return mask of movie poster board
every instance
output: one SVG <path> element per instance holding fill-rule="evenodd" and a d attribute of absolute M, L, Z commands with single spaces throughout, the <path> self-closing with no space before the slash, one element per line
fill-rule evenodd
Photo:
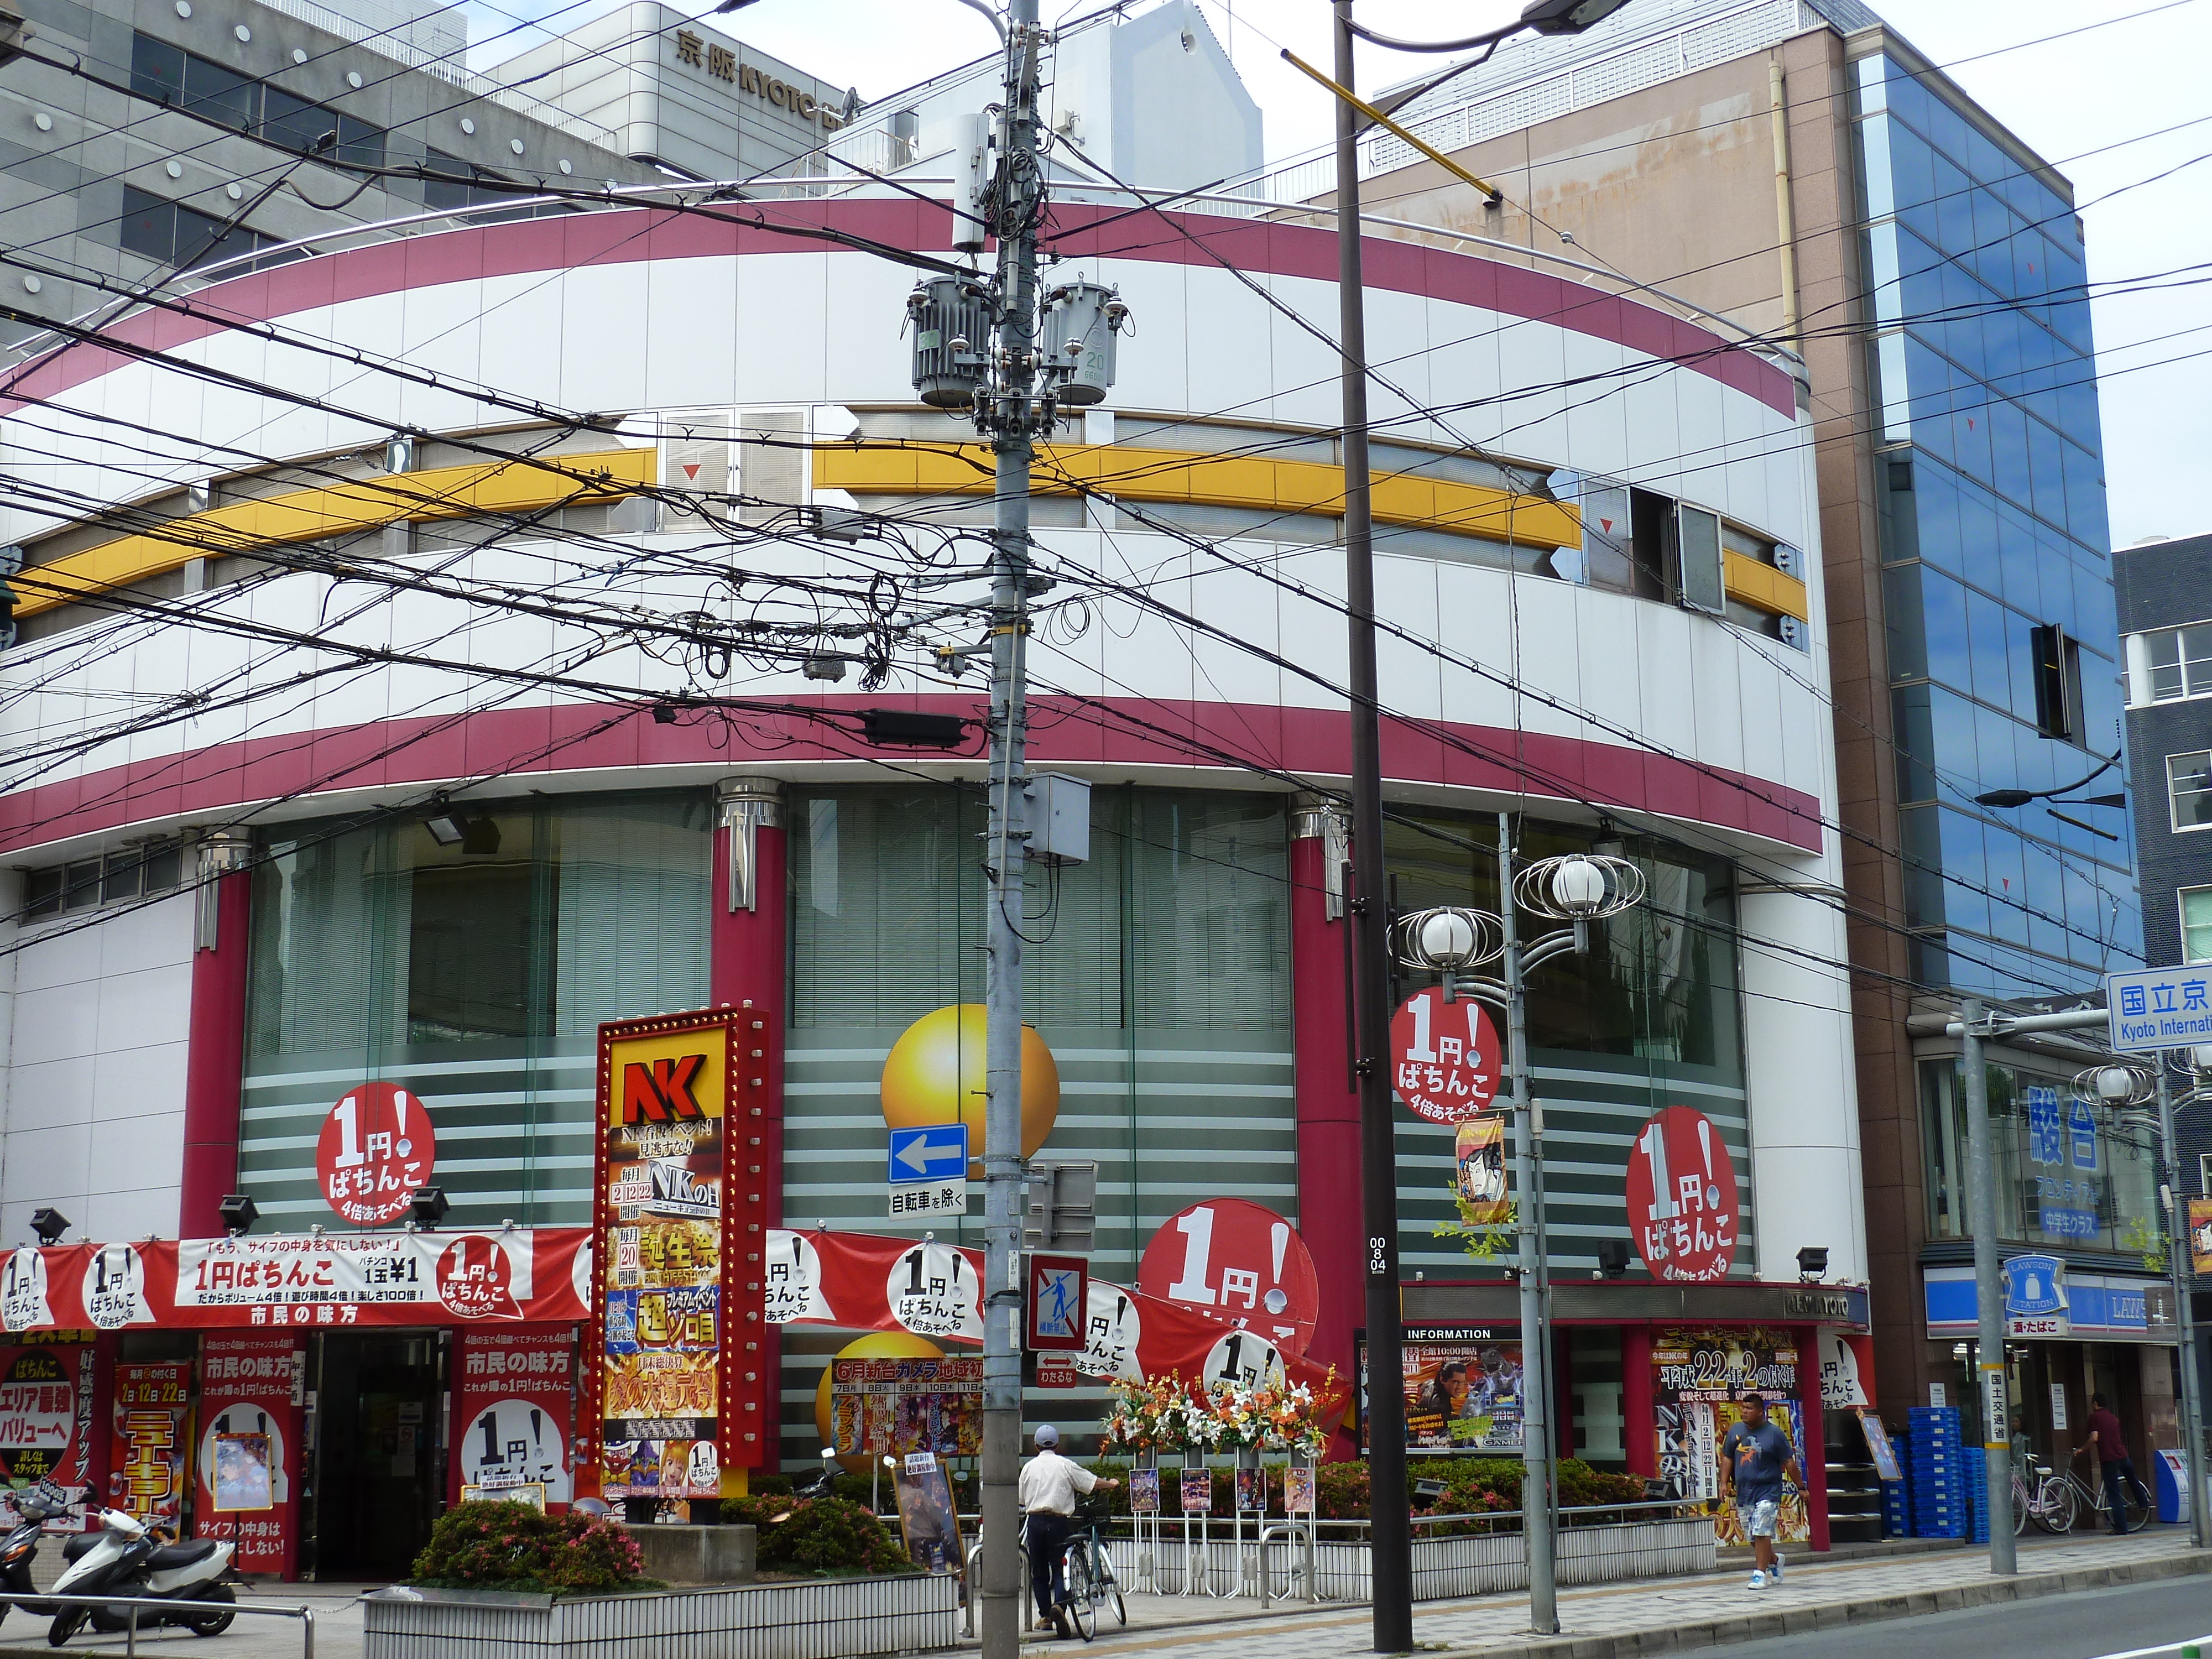
<path fill-rule="evenodd" d="M 1736 1399 L 1742 1390 L 1756 1391 L 1765 1402 L 1769 1420 L 1782 1428 L 1802 1455 L 1802 1437 L 1799 1404 L 1799 1356 L 1793 1334 L 1787 1330 L 1739 1328 L 1711 1330 L 1663 1329 L 1653 1333 L 1654 1403 L 1659 1473 L 1687 1498 L 1712 1503 L 1717 1535 L 1723 1546 L 1748 1543 L 1734 1498 L 1720 1498 L 1719 1447 L 1728 1431 L 1743 1414 Z M 1806 1542 L 1810 1537 L 1809 1517 L 1802 1493 L 1786 1490 L 1778 1518 L 1778 1542 Z"/>
<path fill-rule="evenodd" d="M 1486 1326 L 1407 1326 L 1402 1335 L 1402 1386 L 1407 1449 L 1428 1455 L 1464 1453 L 1514 1457 L 1523 1450 L 1522 1352 L 1516 1330 Z M 1363 1333 L 1358 1342 L 1363 1403 L 1366 1397 L 1367 1347 Z M 1360 1428 L 1362 1452 L 1369 1449 L 1368 1415 L 1363 1409 Z"/>
<path fill-rule="evenodd" d="M 117 1364 L 113 1375 L 108 1503 L 138 1519 L 176 1528 L 181 1525 L 184 1500 L 193 1477 L 194 1366 L 191 1362 Z"/>
<path fill-rule="evenodd" d="M 832 1444 L 841 1455 L 929 1453 L 939 1458 L 979 1456 L 981 1451 L 982 1360 L 974 1358 L 841 1358 L 831 1360 Z"/>
<path fill-rule="evenodd" d="M 924 1572 L 958 1575 L 965 1571 L 965 1559 L 956 1503 L 940 1460 L 929 1449 L 907 1452 L 900 1460 L 896 1476 L 896 1501 L 903 1540 L 909 1558 Z"/>

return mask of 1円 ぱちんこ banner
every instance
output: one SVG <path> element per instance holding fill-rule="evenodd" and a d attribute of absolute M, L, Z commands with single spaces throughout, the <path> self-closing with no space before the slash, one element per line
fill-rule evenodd
<path fill-rule="evenodd" d="M 746 1039 L 762 1022 L 748 1006 L 612 1023 L 600 1027 L 595 1184 L 594 1291 L 584 1374 L 590 1395 L 584 1431 L 596 1440 L 595 1472 L 602 1497 L 617 1501 L 714 1499 L 723 1495 L 723 1470 L 758 1467 L 765 1449 L 761 1255 L 764 1248 L 762 1113 Z"/>

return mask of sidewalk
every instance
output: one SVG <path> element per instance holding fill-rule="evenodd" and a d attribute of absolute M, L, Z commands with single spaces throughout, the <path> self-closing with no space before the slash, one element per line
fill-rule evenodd
<path fill-rule="evenodd" d="M 1415 1644 L 1430 1653 L 1481 1655 L 1484 1659 L 1608 1659 L 1688 1650 L 1716 1644 L 2188 1574 L 2212 1573 L 2212 1555 L 2192 1550 L 2185 1528 L 2155 1527 L 2125 1540 L 2099 1536 L 2020 1540 L 2018 1577 L 2006 1581 L 1990 1577 L 1984 1547 L 1954 1547 L 1892 1558 L 1832 1562 L 1802 1553 L 1790 1562 L 1783 1584 L 1758 1593 L 1746 1588 L 1747 1572 L 1729 1566 L 1712 1575 L 1565 1589 L 1558 1599 L 1563 1636 L 1540 1638 L 1528 1635 L 1527 1597 L 1521 1593 L 1416 1606 L 1413 1613 Z M 1364 1605 L 1260 1615 L 1252 1602 L 1215 1601 L 1211 1611 L 1183 1597 L 1130 1597 L 1131 1626 L 1124 1631 L 1103 1621 L 1095 1647 L 1146 1659 L 1224 1659 L 1230 1652 L 1262 1652 L 1271 1659 L 1345 1659 L 1370 1653 L 1370 1616 Z M 1045 1635 L 1027 1650 L 1039 1659 L 1066 1659 L 1084 1646 Z"/>
<path fill-rule="evenodd" d="M 1536 1639 L 1527 1633 L 1527 1597 L 1520 1593 L 1421 1605 L 1414 1609 L 1414 1640 L 1429 1653 L 1479 1655 L 1484 1659 L 1623 1659 L 1810 1630 L 2212 1571 L 2212 1555 L 2192 1551 L 2185 1528 L 2155 1528 L 2124 1540 L 2096 1536 L 2021 1540 L 2019 1577 L 2008 1582 L 1990 1577 L 1984 1549 L 1952 1547 L 1878 1559 L 1826 1562 L 1806 1553 L 1790 1561 L 1783 1585 L 1753 1594 L 1735 1566 L 1698 1577 L 1565 1589 L 1559 1597 L 1564 1637 Z M 1152 1659 L 1227 1659 L 1231 1654 L 1265 1654 L 1268 1659 L 1347 1659 L 1367 1655 L 1370 1618 L 1364 1604 L 1261 1613 L 1256 1601 L 1131 1595 L 1129 1628 L 1118 1628 L 1106 1612 L 1091 1650 Z M 315 1659 L 362 1659 L 363 1585 L 269 1585 L 240 1595 L 240 1605 L 310 1606 L 316 1611 Z M 297 1620 L 243 1617 L 212 1644 L 173 1628 L 141 1636 L 141 1653 L 222 1659 L 296 1659 L 303 1648 Z M 44 1640 L 47 1621 L 11 1613 L 0 1625 L 0 1659 L 55 1659 Z M 1024 1643 L 1030 1659 L 1070 1659 L 1085 1645 L 1042 1634 Z M 120 1654 L 125 1638 L 85 1632 L 60 1652 Z"/>

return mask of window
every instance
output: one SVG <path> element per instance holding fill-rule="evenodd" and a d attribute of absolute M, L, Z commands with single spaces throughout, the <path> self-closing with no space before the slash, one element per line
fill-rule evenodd
<path fill-rule="evenodd" d="M 108 855 L 24 872 L 22 921 L 30 921 L 134 899 L 178 887 L 182 880 L 182 843 L 172 841 L 131 848 Z"/>
<path fill-rule="evenodd" d="M 275 240 L 238 225 L 226 228 L 223 220 L 127 185 L 125 191 L 125 212 L 118 229 L 121 247 L 159 264 L 185 268 L 222 261 L 275 246 Z"/>
<path fill-rule="evenodd" d="M 2212 750 L 2170 755 L 2166 762 L 2170 793 L 2172 828 L 2176 831 L 2212 827 Z"/>
<path fill-rule="evenodd" d="M 2043 625 L 2031 629 L 2031 650 L 2038 731 L 2043 737 L 2079 742 L 2082 727 L 2079 646 L 2057 625 Z M 1991 701 L 2003 702 L 2002 696 L 1994 696 Z"/>
<path fill-rule="evenodd" d="M 2180 890 L 2179 910 L 2183 961 L 2187 963 L 2212 962 L 2212 886 Z"/>
<path fill-rule="evenodd" d="M 1685 605 L 1709 611 L 1721 611 L 1724 603 L 1720 520 L 1717 514 L 1685 504 L 1680 507 L 1676 539 L 1680 597 Z"/>
<path fill-rule="evenodd" d="M 2141 636 L 2148 673 L 2148 700 L 2154 702 L 2212 694 L 2212 622 L 2150 632 Z"/>
<path fill-rule="evenodd" d="M 278 148 L 313 153 L 325 137 L 332 137 L 331 159 L 364 167 L 382 167 L 386 158 L 386 134 L 371 124 L 317 104 L 228 67 L 187 52 L 167 42 L 140 33 L 134 37 L 131 87 L 137 96 L 180 108 L 257 136 Z"/>

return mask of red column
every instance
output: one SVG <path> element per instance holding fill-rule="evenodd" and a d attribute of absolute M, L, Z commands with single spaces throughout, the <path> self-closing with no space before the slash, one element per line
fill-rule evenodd
<path fill-rule="evenodd" d="M 192 972 L 184 1113 L 179 1232 L 182 1237 L 221 1237 L 225 1231 L 217 1212 L 222 1198 L 237 1190 L 240 1118 L 244 1053 L 252 878 L 241 867 L 250 850 L 243 840 L 216 839 L 202 844 Z"/>
<path fill-rule="evenodd" d="M 710 1001 L 751 1011 L 740 1033 L 747 1079 L 760 1078 L 760 1087 L 733 1090 L 732 1097 L 758 1104 L 763 1115 L 734 1123 L 733 1179 L 759 1182 L 745 1189 L 764 1194 L 767 1225 L 782 1225 L 783 1075 L 787 924 L 783 785 L 776 780 L 738 777 L 720 785 L 720 822 L 715 834 L 710 946 Z M 756 1468 L 769 1473 L 777 1468 L 780 1438 L 781 1344 L 777 1328 L 763 1327 L 757 1352 L 739 1352 L 733 1358 L 762 1376 L 760 1421 Z M 754 1261 L 729 1265 L 759 1273 L 757 1245 Z M 733 1330 L 730 1340 L 742 1343 L 754 1339 Z"/>
<path fill-rule="evenodd" d="M 1648 1479 L 1658 1477 L 1659 1470 L 1650 1327 L 1631 1324 L 1621 1328 L 1623 1437 L 1627 1470 Z"/>
<path fill-rule="evenodd" d="M 1341 866 L 1346 854 L 1343 818 L 1336 808 L 1303 797 L 1293 812 L 1291 859 L 1291 957 L 1300 1231 L 1311 1253 L 1319 1282 L 1321 1312 L 1308 1356 L 1352 1376 L 1352 1330 L 1364 1321 L 1358 1100 L 1351 1081 Z M 1352 1455 L 1349 1437 L 1340 1436 L 1331 1455 Z"/>
<path fill-rule="evenodd" d="M 1798 1354 L 1799 1404 L 1801 1420 L 1799 1440 L 1800 1467 L 1805 1477 L 1811 1547 L 1816 1552 L 1827 1552 L 1831 1546 L 1826 1475 L 1825 1425 L 1820 1373 L 1818 1330 L 1808 1326 L 1794 1331 Z"/>

